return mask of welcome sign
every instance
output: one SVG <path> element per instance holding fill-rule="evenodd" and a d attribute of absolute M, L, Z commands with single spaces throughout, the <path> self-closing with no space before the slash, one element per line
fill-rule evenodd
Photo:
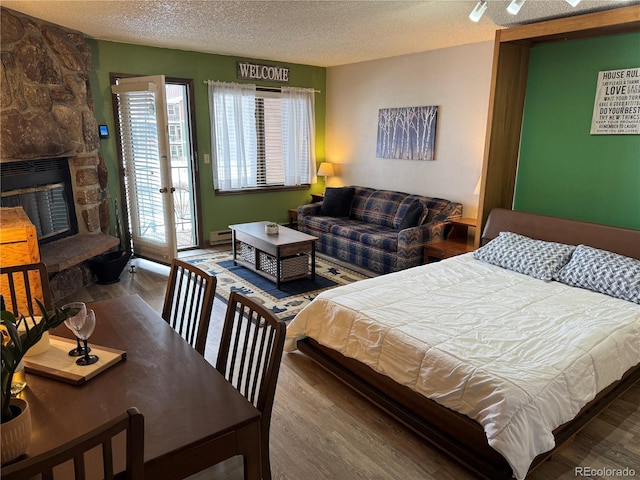
<path fill-rule="evenodd" d="M 245 62 L 237 62 L 237 79 L 246 79 L 289 83 L 289 67 L 256 64 Z"/>

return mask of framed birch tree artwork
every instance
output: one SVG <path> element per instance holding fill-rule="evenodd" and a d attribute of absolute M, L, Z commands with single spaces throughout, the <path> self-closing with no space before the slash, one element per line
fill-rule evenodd
<path fill-rule="evenodd" d="M 381 158 L 417 160 L 435 160 L 435 138 L 438 106 L 423 106 L 419 107 L 387 108 L 379 110 L 376 157 Z"/>

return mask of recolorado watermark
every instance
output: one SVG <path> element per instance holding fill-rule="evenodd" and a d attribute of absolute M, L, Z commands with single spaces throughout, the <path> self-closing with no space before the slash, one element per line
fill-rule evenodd
<path fill-rule="evenodd" d="M 606 467 L 600 468 L 578 466 L 574 468 L 574 476 L 579 477 L 616 477 L 625 478 L 623 477 L 631 478 L 636 476 L 636 471 L 632 468 L 627 467 L 623 468 L 610 468 Z"/>

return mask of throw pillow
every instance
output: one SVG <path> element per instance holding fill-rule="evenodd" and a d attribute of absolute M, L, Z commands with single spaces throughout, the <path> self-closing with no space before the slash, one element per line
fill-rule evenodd
<path fill-rule="evenodd" d="M 559 270 L 569 262 L 571 255 L 575 249 L 575 246 L 533 239 L 511 232 L 500 232 L 499 236 L 474 252 L 474 258 L 510 270 L 528 275 L 541 280 L 550 281 Z"/>
<path fill-rule="evenodd" d="M 568 285 L 591 290 L 617 298 L 640 304 L 640 260 L 635 259 L 607 251 L 598 249 L 584 245 L 579 245 L 568 264 L 556 274 L 555 279 Z"/>
<path fill-rule="evenodd" d="M 420 201 L 414 201 L 409 207 L 406 212 L 399 225 L 398 226 L 398 230 L 401 230 L 417 226 L 420 219 L 421 219 L 424 209 L 424 207 Z"/>
<path fill-rule="evenodd" d="M 320 214 L 325 216 L 338 217 L 349 217 L 351 209 L 351 205 L 355 189 L 352 187 L 343 187 L 339 188 L 326 188 L 323 202 L 321 207 Z"/>

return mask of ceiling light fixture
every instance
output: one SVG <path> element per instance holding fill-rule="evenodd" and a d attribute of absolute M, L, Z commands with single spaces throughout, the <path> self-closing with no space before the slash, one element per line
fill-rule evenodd
<path fill-rule="evenodd" d="M 473 22 L 478 22 L 486 10 L 488 5 L 486 0 L 479 0 L 478 2 L 470 14 L 469 17 Z"/>
<path fill-rule="evenodd" d="M 566 0 L 567 3 L 573 7 L 575 7 L 579 4 L 581 0 Z"/>
<path fill-rule="evenodd" d="M 507 8 L 507 12 L 513 15 L 517 15 L 520 10 L 524 4 L 525 0 L 512 0 L 508 7 Z"/>

